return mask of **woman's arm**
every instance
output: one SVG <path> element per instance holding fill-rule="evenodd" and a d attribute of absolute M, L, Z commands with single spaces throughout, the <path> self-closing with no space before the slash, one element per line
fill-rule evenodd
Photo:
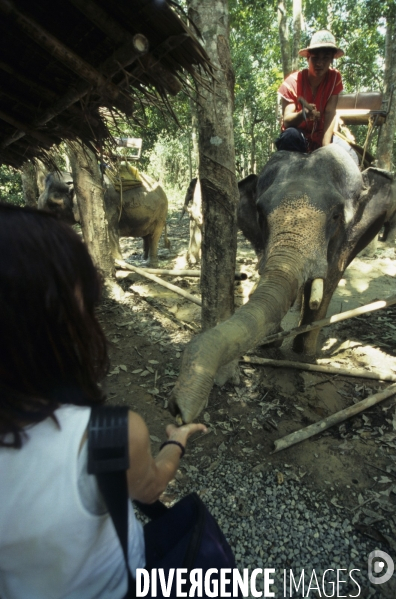
<path fill-rule="evenodd" d="M 129 411 L 129 419 L 128 423 L 129 433 L 129 449 L 130 467 L 127 473 L 128 489 L 130 497 L 145 503 L 152 503 L 157 500 L 177 471 L 181 455 L 181 448 L 175 444 L 166 445 L 155 458 L 152 457 L 150 443 L 149 432 L 143 419 L 136 413 Z M 207 432 L 205 425 L 192 423 L 178 428 L 174 425 L 168 425 L 166 432 L 169 440 L 176 440 L 185 447 L 189 436 L 198 431 Z"/>
<path fill-rule="evenodd" d="M 332 138 L 334 130 L 336 119 L 336 109 L 338 101 L 338 95 L 332 95 L 328 101 L 325 108 L 324 121 L 324 133 L 323 137 L 322 146 L 328 145 L 332 142 Z"/>

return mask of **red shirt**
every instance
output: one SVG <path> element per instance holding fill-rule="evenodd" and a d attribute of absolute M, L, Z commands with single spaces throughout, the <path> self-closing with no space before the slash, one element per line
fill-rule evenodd
<path fill-rule="evenodd" d="M 301 96 L 309 103 L 315 104 L 316 108 L 320 113 L 319 120 L 303 121 L 298 127 L 309 141 L 309 151 L 312 151 L 322 145 L 324 130 L 324 110 L 328 101 L 331 96 L 340 94 L 343 89 L 343 85 L 341 75 L 339 71 L 330 67 L 327 73 L 317 90 L 315 99 L 308 79 L 308 69 L 304 69 L 290 74 L 283 82 L 278 91 L 282 98 L 289 102 L 294 102 L 297 110 L 301 110 L 300 104 L 297 102 L 297 98 Z M 283 123 L 282 124 L 282 130 L 285 130 Z"/>

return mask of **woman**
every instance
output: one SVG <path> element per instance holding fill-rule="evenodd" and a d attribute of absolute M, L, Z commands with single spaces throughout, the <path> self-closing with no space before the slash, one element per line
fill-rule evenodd
<path fill-rule="evenodd" d="M 117 535 L 98 489 L 96 477 L 87 474 L 87 453 L 86 432 L 92 406 L 103 404 L 105 400 L 99 384 L 109 368 L 105 338 L 95 315 L 95 308 L 100 296 L 100 280 L 85 246 L 73 230 L 47 213 L 0 204 L 0 570 L 0 598 L 5 599 L 77 599 L 123 598 L 127 588 L 126 566 Z M 190 435 L 198 431 L 205 431 L 205 425 L 167 426 L 168 441 L 154 459 L 151 454 L 148 429 L 138 414 L 129 411 L 129 453 L 131 468 L 126 472 L 130 497 L 149 504 L 157 499 L 176 472 L 181 454 Z M 132 573 L 145 565 L 143 532 L 130 504 L 128 545 L 129 563 Z"/>
<path fill-rule="evenodd" d="M 294 72 L 285 79 L 278 91 L 281 97 L 283 117 L 282 126 L 282 133 L 275 143 L 278 150 L 288 150 L 304 152 L 311 152 L 320 147 L 331 143 L 335 124 L 338 96 L 343 89 L 342 79 L 339 71 L 331 67 L 334 58 L 338 58 L 344 55 L 344 51 L 337 47 L 334 36 L 328 30 L 322 30 L 314 33 L 309 47 L 299 50 L 299 55 L 308 59 L 308 68 L 298 72 Z"/>

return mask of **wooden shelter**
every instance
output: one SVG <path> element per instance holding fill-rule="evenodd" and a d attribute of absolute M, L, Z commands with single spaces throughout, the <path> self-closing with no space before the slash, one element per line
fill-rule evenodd
<path fill-rule="evenodd" d="M 201 73 L 210 72 L 210 63 L 203 48 L 175 11 L 172 0 L 58 0 L 54 3 L 47 0 L 0 0 L 0 162 L 18 168 L 28 159 L 40 158 L 48 162 L 48 151 L 54 144 L 79 138 L 85 143 L 98 148 L 111 137 L 108 128 L 110 118 L 120 113 L 134 119 L 138 106 L 159 103 L 170 108 L 167 98 L 188 87 L 187 74 L 199 81 Z"/>

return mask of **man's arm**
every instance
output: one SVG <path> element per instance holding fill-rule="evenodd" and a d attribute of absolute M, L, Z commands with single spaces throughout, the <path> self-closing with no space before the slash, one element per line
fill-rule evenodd
<path fill-rule="evenodd" d="M 293 127 L 298 128 L 300 124 L 304 121 L 304 114 L 303 110 L 297 110 L 294 102 L 290 102 L 282 98 L 281 101 L 282 105 L 283 117 L 283 123 L 285 128 Z M 310 104 L 306 102 L 305 105 L 305 116 L 307 120 L 311 120 L 318 114 L 316 108 L 314 104 Z"/>
<path fill-rule="evenodd" d="M 145 503 L 152 503 L 157 500 L 177 471 L 181 455 L 181 448 L 175 444 L 166 445 L 155 458 L 152 457 L 150 443 L 149 432 L 143 419 L 136 413 L 129 411 L 128 423 L 130 468 L 127 472 L 128 489 L 130 497 Z M 206 427 L 202 424 L 191 424 L 178 427 L 174 425 L 168 425 L 166 432 L 169 440 L 177 441 L 185 447 L 189 436 L 198 431 L 206 432 Z"/>
<path fill-rule="evenodd" d="M 328 145 L 332 142 L 332 138 L 334 130 L 336 119 L 336 109 L 338 101 L 338 95 L 332 95 L 328 101 L 325 108 L 324 123 L 324 133 L 323 137 L 322 146 Z"/>

